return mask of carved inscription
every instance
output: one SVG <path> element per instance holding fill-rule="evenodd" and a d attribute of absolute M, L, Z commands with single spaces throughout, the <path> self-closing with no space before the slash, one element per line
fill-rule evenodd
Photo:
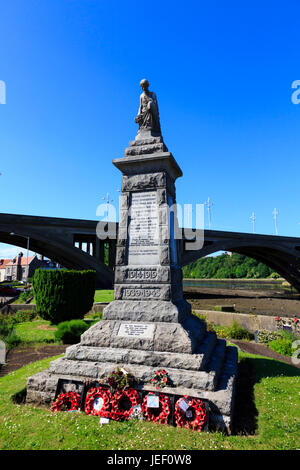
<path fill-rule="evenodd" d="M 140 298 L 140 299 L 159 298 L 161 294 L 161 289 L 159 288 L 125 288 L 123 291 L 123 299 Z"/>
<path fill-rule="evenodd" d="M 138 269 L 129 269 L 127 270 L 125 279 L 128 280 L 155 280 L 157 277 L 157 270 L 155 269 L 146 269 L 140 268 Z"/>
<path fill-rule="evenodd" d="M 154 325 L 152 324 L 134 323 L 122 323 L 120 326 L 118 331 L 117 336 L 124 337 L 131 337 L 148 338 L 152 338 L 154 329 Z"/>
<path fill-rule="evenodd" d="M 158 212 L 156 192 L 157 191 L 133 192 L 131 198 L 129 229 L 128 262 L 129 265 L 153 265 L 158 264 L 159 260 L 158 251 Z"/>

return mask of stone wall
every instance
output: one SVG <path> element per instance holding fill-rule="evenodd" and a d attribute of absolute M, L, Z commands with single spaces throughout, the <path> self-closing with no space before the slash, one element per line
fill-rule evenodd
<path fill-rule="evenodd" d="M 264 330 L 274 331 L 278 329 L 277 321 L 275 320 L 275 316 L 260 315 L 239 313 L 225 312 L 214 311 L 204 310 L 194 310 L 193 312 L 197 315 L 203 315 L 206 317 L 206 321 L 217 325 L 230 326 L 235 320 L 238 324 L 252 332 L 259 330 L 266 329 Z M 281 321 L 287 325 L 287 326 L 292 325 L 294 331 L 294 323 L 293 318 L 284 317 L 280 317 Z M 297 326 L 298 333 L 300 333 L 300 327 Z"/>

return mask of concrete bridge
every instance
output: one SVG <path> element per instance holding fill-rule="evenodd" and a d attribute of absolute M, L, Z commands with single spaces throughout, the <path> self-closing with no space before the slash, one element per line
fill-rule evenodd
<path fill-rule="evenodd" d="M 99 221 L 8 214 L 0 213 L 0 242 L 11 244 L 26 249 L 28 236 L 30 250 L 41 254 L 70 269 L 95 269 L 97 273 L 98 285 L 105 289 L 113 285 L 113 268 L 115 260 L 116 238 L 117 224 L 111 224 L 111 232 L 106 240 L 100 240 L 96 235 L 96 228 Z M 218 251 L 230 251 L 249 256 L 262 262 L 277 272 L 289 282 L 300 292 L 300 238 L 242 233 L 205 230 L 203 248 L 196 250 L 187 250 L 187 239 L 179 240 L 182 266 L 203 257 Z M 107 230 L 107 223 L 100 222 L 103 231 Z"/>

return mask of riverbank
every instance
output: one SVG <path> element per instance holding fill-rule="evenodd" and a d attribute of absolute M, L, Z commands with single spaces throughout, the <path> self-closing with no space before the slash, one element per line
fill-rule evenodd
<path fill-rule="evenodd" d="M 239 283 L 246 282 L 254 282 L 263 283 L 268 282 L 277 284 L 281 284 L 282 282 L 286 282 L 284 278 L 279 278 L 275 279 L 269 278 L 228 278 L 224 279 L 218 278 L 183 278 L 183 281 L 201 281 L 206 282 L 206 281 L 227 282 L 235 282 Z"/>
<path fill-rule="evenodd" d="M 191 303 L 193 309 L 204 310 L 216 310 L 216 307 L 222 306 L 233 307 L 235 312 L 244 313 L 251 313 L 259 315 L 284 316 L 291 317 L 300 316 L 300 294 L 298 293 L 274 289 L 237 289 L 209 287 L 204 287 L 188 286 L 184 285 L 184 295 L 187 301 Z"/>

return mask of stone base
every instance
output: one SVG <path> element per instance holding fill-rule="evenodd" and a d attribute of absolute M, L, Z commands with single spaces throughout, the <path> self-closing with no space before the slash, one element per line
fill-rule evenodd
<path fill-rule="evenodd" d="M 140 381 L 140 389 L 149 391 L 154 390 L 150 382 L 153 372 L 159 368 L 165 368 L 171 381 L 171 386 L 163 388 L 163 392 L 175 395 L 187 395 L 205 400 L 209 403 L 210 413 L 210 421 L 214 427 L 230 430 L 234 399 L 234 387 L 237 370 L 237 348 L 226 346 L 225 340 L 218 339 L 214 332 L 206 332 L 206 324 L 193 315 L 187 315 L 183 323 L 152 322 L 151 334 L 149 338 L 137 338 L 117 336 L 122 321 L 118 320 L 104 320 L 97 323 L 82 335 L 80 344 L 74 345 L 67 348 L 65 356 L 52 362 L 48 370 L 30 377 L 27 384 L 27 403 L 44 404 L 50 404 L 54 399 L 59 378 L 83 381 L 90 380 L 105 381 L 110 372 L 118 367 L 125 369 Z"/>
<path fill-rule="evenodd" d="M 27 384 L 27 391 L 26 404 L 49 405 L 54 401 L 58 380 L 61 379 L 81 381 L 89 379 L 101 380 L 106 377 L 109 372 L 117 367 L 124 367 L 137 377 L 148 379 L 149 370 L 143 366 L 130 366 L 126 363 L 121 362 L 106 364 L 98 362 L 94 362 L 88 366 L 85 361 L 71 361 L 64 358 L 52 362 L 49 369 L 39 373 L 29 378 Z M 202 389 L 199 385 L 206 386 L 205 382 L 187 382 L 185 387 L 181 385 L 172 387 L 165 387 L 161 392 L 175 395 L 186 395 L 207 401 L 209 405 L 209 420 L 213 427 L 231 432 L 231 425 L 234 402 L 234 393 L 236 373 L 237 353 L 237 349 L 233 347 L 226 347 L 226 352 L 222 369 L 216 390 L 212 390 Z M 145 384 L 137 388 L 141 390 L 156 391 L 156 389 L 149 384 Z M 168 369 L 168 373 L 172 376 L 173 371 Z M 72 367 L 70 367 L 70 362 L 73 362 Z M 177 375 L 183 372 L 177 371 Z M 193 384 L 193 388 L 188 387 Z"/>
<path fill-rule="evenodd" d="M 152 300 L 141 301 L 133 300 L 115 300 L 108 305 L 103 310 L 103 320 L 113 320 L 130 321 L 175 323 L 184 321 L 191 313 L 191 305 L 183 299 L 180 300 L 171 302 L 172 301 Z"/>

